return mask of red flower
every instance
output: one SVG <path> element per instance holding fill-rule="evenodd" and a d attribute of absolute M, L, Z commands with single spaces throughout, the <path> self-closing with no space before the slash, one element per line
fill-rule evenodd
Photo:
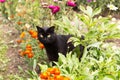
<path fill-rule="evenodd" d="M 68 1 L 67 2 L 67 6 L 76 7 L 77 6 L 76 3 L 70 0 Z"/>
<path fill-rule="evenodd" d="M 56 14 L 60 9 L 60 7 L 58 6 L 51 5 L 47 8 L 51 9 L 52 13 L 52 14 Z"/>
<path fill-rule="evenodd" d="M 0 3 L 3 3 L 7 0 L 0 0 Z"/>

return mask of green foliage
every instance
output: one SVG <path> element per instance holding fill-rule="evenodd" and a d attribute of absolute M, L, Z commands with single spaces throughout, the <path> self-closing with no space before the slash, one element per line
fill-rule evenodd
<path fill-rule="evenodd" d="M 113 46 L 114 45 L 110 46 L 109 42 L 107 47 L 104 47 L 106 43 L 105 42 L 106 40 L 113 39 L 119 39 L 120 37 L 120 33 L 118 28 L 116 26 L 118 25 L 115 23 L 111 23 L 111 19 L 106 17 L 93 17 L 96 15 L 100 13 L 100 9 L 96 9 L 95 12 L 91 7 L 87 7 L 86 9 L 83 7 L 81 7 L 83 12 L 82 14 L 76 14 L 77 16 L 74 21 L 75 21 L 74 25 L 71 25 L 71 21 L 66 17 L 63 17 L 63 21 L 58 21 L 60 20 L 55 21 L 55 24 L 61 28 L 65 33 L 72 34 L 74 37 L 71 38 L 70 41 L 73 41 L 75 46 L 81 44 L 85 46 L 83 57 L 81 58 L 81 62 L 79 62 L 79 61 L 75 54 L 68 54 L 65 58 L 64 56 L 60 54 L 60 58 L 57 64 L 57 66 L 61 69 L 63 74 L 68 76 L 71 77 L 72 80 L 103 80 L 107 79 L 114 80 L 118 80 L 119 78 L 119 62 L 120 58 L 119 54 L 120 52 L 120 48 L 115 46 L 115 51 Z M 85 35 L 85 39 L 83 40 L 80 39 L 81 35 Z M 77 25 L 78 24 L 80 25 Z"/>
<path fill-rule="evenodd" d="M 119 66 L 120 64 L 118 63 L 120 60 L 119 51 L 120 53 L 120 48 L 117 48 L 117 53 L 114 49 L 113 50 L 111 46 L 114 46 L 112 45 L 107 46 L 109 47 L 104 48 L 101 46 L 106 44 L 104 44 L 103 44 L 97 49 L 98 48 L 92 49 L 86 52 L 88 53 L 84 60 L 80 62 L 79 61 L 76 55 L 74 53 L 74 55 L 70 53 L 69 54 L 68 53 L 66 57 L 61 54 L 59 54 L 60 58 L 59 56 L 59 60 L 60 61 L 56 62 L 56 66 L 59 67 L 63 75 L 69 76 L 72 80 L 103 80 L 107 78 L 110 78 L 112 80 L 118 80 L 119 78 L 119 70 L 120 70 Z"/>
<path fill-rule="evenodd" d="M 85 9 L 85 8 L 81 6 L 81 10 L 84 12 L 81 14 L 76 14 L 77 16 L 73 21 L 74 21 L 74 25 L 71 24 L 72 20 L 71 22 L 67 17 L 63 17 L 62 20 L 63 18 L 62 22 L 58 20 L 53 23 L 57 25 L 62 29 L 60 30 L 64 30 L 66 33 L 71 34 L 75 36 L 75 38 L 72 38 L 73 42 L 76 42 L 74 43 L 79 45 L 78 43 L 85 45 L 91 44 L 97 42 L 105 41 L 112 38 L 116 38 L 119 39 L 120 37 L 120 33 L 116 23 L 111 23 L 111 22 L 110 18 L 104 17 L 100 17 L 102 18 L 98 17 L 98 19 L 96 16 L 94 19 L 94 16 L 99 14 L 101 10 L 100 8 L 96 9 L 95 8 L 95 12 L 91 7 L 87 7 L 87 9 Z M 85 36 L 85 40 L 82 41 L 82 43 L 80 39 L 81 35 L 84 35 Z"/>
<path fill-rule="evenodd" d="M 87 0 L 77 0 L 78 4 L 81 5 L 91 6 L 95 9 L 96 8 L 101 7 L 102 11 L 108 10 L 107 5 L 109 4 L 113 4 L 118 7 L 118 11 L 117 9 L 118 13 L 120 9 L 120 4 L 119 6 L 120 1 L 118 0 L 91 0 L 91 2 L 87 2 Z M 114 12 L 113 11 L 113 13 L 114 13 Z"/>

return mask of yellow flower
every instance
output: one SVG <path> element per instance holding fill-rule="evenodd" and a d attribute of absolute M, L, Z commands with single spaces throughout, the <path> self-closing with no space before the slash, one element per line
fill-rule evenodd
<path fill-rule="evenodd" d="M 24 38 L 25 36 L 25 32 L 23 32 L 20 34 L 20 38 Z"/>

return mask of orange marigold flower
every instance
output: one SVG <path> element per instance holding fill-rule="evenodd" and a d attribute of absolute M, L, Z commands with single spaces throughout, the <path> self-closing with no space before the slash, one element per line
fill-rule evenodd
<path fill-rule="evenodd" d="M 55 75 L 60 75 L 60 70 L 57 68 L 54 72 Z"/>
<path fill-rule="evenodd" d="M 47 71 L 40 74 L 40 78 L 43 80 L 70 80 L 70 78 L 63 76 L 60 75 L 60 71 L 59 68 L 58 68 L 52 67 L 54 68 L 49 68 L 46 70 Z"/>
<path fill-rule="evenodd" d="M 48 79 L 50 75 L 49 74 L 48 72 L 44 72 L 40 74 L 40 78 L 43 79 Z"/>
<path fill-rule="evenodd" d="M 35 55 L 33 53 L 29 53 L 28 56 L 28 58 L 31 58 Z"/>
<path fill-rule="evenodd" d="M 34 32 L 34 30 L 29 30 L 30 31 L 28 31 L 30 35 L 31 33 L 31 36 Z"/>
<path fill-rule="evenodd" d="M 24 38 L 25 36 L 25 32 L 23 32 L 20 34 L 20 38 Z"/>
<path fill-rule="evenodd" d="M 32 37 L 36 39 L 37 39 L 38 36 L 36 35 L 38 35 L 36 31 L 32 30 L 30 30 L 28 31 L 31 36 Z"/>
<path fill-rule="evenodd" d="M 30 54 L 32 52 L 30 50 L 26 50 L 25 49 L 24 54 Z"/>
<path fill-rule="evenodd" d="M 54 77 L 49 77 L 48 80 L 55 80 Z"/>
<path fill-rule="evenodd" d="M 42 49 L 44 49 L 45 48 L 43 44 L 41 43 L 39 43 L 39 47 Z"/>
<path fill-rule="evenodd" d="M 32 37 L 36 39 L 37 39 L 38 36 L 36 35 L 38 35 L 37 32 L 35 32 L 30 36 Z"/>
<path fill-rule="evenodd" d="M 18 20 L 17 24 L 20 25 L 23 23 L 19 21 Z"/>
<path fill-rule="evenodd" d="M 50 74 L 59 75 L 60 75 L 60 70 L 57 68 L 49 68 L 48 67 L 47 72 L 50 72 Z"/>
<path fill-rule="evenodd" d="M 32 48 L 26 48 L 26 50 L 30 50 L 28 51 L 32 52 Z"/>
<path fill-rule="evenodd" d="M 21 50 L 17 51 L 19 52 L 19 55 L 23 57 L 25 54 L 23 53 L 25 52 Z"/>
<path fill-rule="evenodd" d="M 26 48 L 32 48 L 32 47 L 29 43 L 28 45 L 27 43 Z"/>
<path fill-rule="evenodd" d="M 60 75 L 55 75 L 54 78 L 56 80 L 64 80 L 64 77 Z"/>
<path fill-rule="evenodd" d="M 23 41 L 20 39 L 16 40 L 17 43 L 19 44 Z"/>
<path fill-rule="evenodd" d="M 48 67 L 47 72 L 50 72 L 50 74 L 54 74 L 54 69 L 53 68 L 49 68 Z"/>

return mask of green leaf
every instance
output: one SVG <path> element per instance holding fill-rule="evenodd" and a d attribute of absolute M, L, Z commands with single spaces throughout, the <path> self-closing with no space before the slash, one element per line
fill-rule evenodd
<path fill-rule="evenodd" d="M 86 11 L 84 7 L 80 5 L 81 12 L 82 10 L 85 14 L 86 12 Z"/>
<path fill-rule="evenodd" d="M 101 80 L 117 80 L 113 77 L 115 76 L 109 75 L 105 75 L 105 77 Z"/>
<path fill-rule="evenodd" d="M 87 46 L 88 48 L 93 47 L 99 48 L 102 43 L 103 42 L 98 42 L 91 44 Z"/>
<path fill-rule="evenodd" d="M 35 58 L 33 61 L 33 70 L 37 69 L 36 68 L 37 62 Z"/>
<path fill-rule="evenodd" d="M 81 11 L 86 14 L 90 17 L 92 17 L 93 11 L 93 9 L 89 6 L 86 7 L 86 9 L 82 6 L 80 6 Z"/>
<path fill-rule="evenodd" d="M 91 16 L 99 15 L 97 14 L 101 13 L 101 8 L 97 8 L 93 11 L 93 15 Z"/>
<path fill-rule="evenodd" d="M 90 17 L 94 17 L 92 16 L 93 12 L 93 9 L 89 6 L 87 6 L 87 10 L 86 14 Z"/>
<path fill-rule="evenodd" d="M 47 70 L 48 67 L 49 66 L 45 65 L 38 63 L 38 65 L 39 65 L 41 70 L 43 70 L 40 72 L 43 72 Z"/>

